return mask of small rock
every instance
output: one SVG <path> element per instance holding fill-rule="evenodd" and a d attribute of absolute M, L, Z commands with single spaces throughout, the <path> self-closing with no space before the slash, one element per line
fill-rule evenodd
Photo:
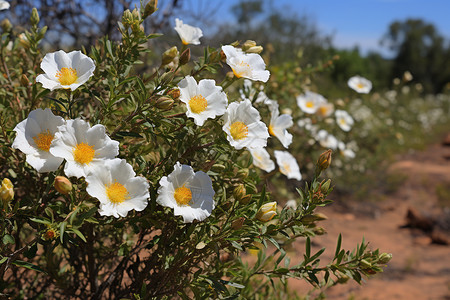
<path fill-rule="evenodd" d="M 449 135 L 448 133 L 444 139 L 443 138 L 442 145 L 445 146 L 450 146 L 450 132 Z"/>

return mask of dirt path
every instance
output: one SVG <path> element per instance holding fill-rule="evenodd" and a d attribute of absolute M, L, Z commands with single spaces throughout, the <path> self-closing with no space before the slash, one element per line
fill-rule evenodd
<path fill-rule="evenodd" d="M 423 152 L 405 155 L 389 169 L 392 174 L 403 174 L 407 176 L 405 180 L 394 194 L 388 195 L 384 201 L 376 203 L 351 203 L 345 205 L 345 209 L 337 203 L 321 210 L 330 218 L 321 224 L 329 233 L 314 239 L 316 250 L 326 246 L 327 250 L 323 256 L 324 262 L 329 261 L 332 257 L 338 234 L 342 232 L 344 248 L 351 250 L 363 237 L 375 247 L 385 252 L 392 252 L 393 258 L 385 272 L 369 279 L 361 286 L 353 282 L 345 285 L 339 285 L 326 290 L 329 299 L 429 299 L 450 300 L 450 246 L 433 243 L 430 233 L 416 228 L 400 228 L 407 223 L 405 218 L 409 209 L 413 209 L 419 214 L 427 218 L 439 221 L 441 234 L 447 239 L 449 235 L 450 211 L 450 198 L 444 199 L 442 195 L 450 197 L 450 159 L 450 146 L 434 145 Z M 309 287 L 296 279 L 291 286 L 302 296 Z M 303 251 L 304 244 L 297 241 L 294 248 Z"/>

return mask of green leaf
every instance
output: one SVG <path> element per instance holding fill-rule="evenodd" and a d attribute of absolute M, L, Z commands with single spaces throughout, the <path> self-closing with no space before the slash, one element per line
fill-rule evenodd
<path fill-rule="evenodd" d="M 47 273 L 38 266 L 31 263 L 19 260 L 15 260 L 17 261 L 13 261 L 12 264 L 17 265 L 15 266 L 23 267 L 40 272 L 45 273 Z"/>
<path fill-rule="evenodd" d="M 231 243 L 233 246 L 234 247 L 242 251 L 243 249 L 241 246 L 241 245 L 234 241 L 231 241 Z"/>
<path fill-rule="evenodd" d="M 78 236 L 86 243 L 87 241 L 83 234 L 77 229 L 75 228 L 71 228 L 71 231 L 75 233 Z"/>
<path fill-rule="evenodd" d="M 51 225 L 52 224 L 49 220 L 45 219 L 30 218 L 30 221 L 47 225 Z"/>
<path fill-rule="evenodd" d="M 2 241 L 3 239 L 3 244 L 5 245 L 10 244 L 14 244 L 15 242 L 14 238 L 11 235 L 7 234 L 5 236 L 4 234 Z"/>
<path fill-rule="evenodd" d="M 340 251 L 342 241 L 342 237 L 341 232 L 338 237 L 338 238 L 335 254 L 335 258 L 337 257 Z"/>
<path fill-rule="evenodd" d="M 63 242 L 63 237 L 65 229 L 66 229 L 67 223 L 65 220 L 64 222 L 60 223 L 60 240 L 62 244 Z"/>
<path fill-rule="evenodd" d="M 311 242 L 309 237 L 307 237 L 305 247 L 305 254 L 308 259 L 310 258 L 311 246 Z"/>
<path fill-rule="evenodd" d="M 6 262 L 7 258 L 8 259 L 7 257 L 3 257 L 0 261 L 0 264 L 4 264 L 2 263 Z"/>

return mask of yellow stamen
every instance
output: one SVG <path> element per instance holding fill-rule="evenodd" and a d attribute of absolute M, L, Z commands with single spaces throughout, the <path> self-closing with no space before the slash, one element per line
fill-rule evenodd
<path fill-rule="evenodd" d="M 361 89 L 365 87 L 364 86 L 362 83 L 358 83 L 357 86 L 360 90 Z"/>
<path fill-rule="evenodd" d="M 284 165 L 283 163 L 283 168 L 285 169 L 286 173 L 290 173 L 291 172 L 291 168 L 289 164 L 285 163 Z"/>
<path fill-rule="evenodd" d="M 77 75 L 77 71 L 75 70 L 76 69 L 63 67 L 60 71 L 57 72 L 55 76 L 59 79 L 58 80 L 61 84 L 62 85 L 70 85 L 76 82 L 78 78 Z"/>
<path fill-rule="evenodd" d="M 346 123 L 345 119 L 339 119 L 339 123 L 342 125 L 345 125 Z"/>
<path fill-rule="evenodd" d="M 230 133 L 234 140 L 240 140 L 246 138 L 248 135 L 248 126 L 242 122 L 238 121 L 231 124 L 230 129 Z"/>
<path fill-rule="evenodd" d="M 129 199 L 128 192 L 124 185 L 121 184 L 115 181 L 114 183 L 108 186 L 104 185 L 106 186 L 106 192 L 107 196 L 112 203 L 115 204 L 121 203 L 125 201 L 127 199 Z"/>
<path fill-rule="evenodd" d="M 325 106 L 321 106 L 320 108 L 319 106 L 318 113 L 320 116 L 325 116 L 327 114 L 328 110 Z"/>
<path fill-rule="evenodd" d="M 192 199 L 192 194 L 191 190 L 183 185 L 182 187 L 176 188 L 175 192 L 174 193 L 174 197 L 176 201 L 179 206 L 184 206 L 189 204 L 189 203 Z"/>
<path fill-rule="evenodd" d="M 268 130 L 270 135 L 275 136 L 275 134 L 273 130 L 273 126 L 271 125 L 269 125 Z"/>
<path fill-rule="evenodd" d="M 188 103 L 190 108 L 192 112 L 198 114 L 206 110 L 207 106 L 207 100 L 201 95 L 196 95 L 190 99 Z"/>
<path fill-rule="evenodd" d="M 52 141 L 54 137 L 50 132 L 48 129 L 47 130 L 43 132 L 38 134 L 37 136 L 33 137 L 34 142 L 35 142 L 37 147 L 41 150 L 48 152 Z"/>
<path fill-rule="evenodd" d="M 74 160 L 79 163 L 82 164 L 89 164 L 93 159 L 95 155 L 95 151 L 92 146 L 89 145 L 85 143 L 81 143 L 76 145 L 73 150 Z"/>
<path fill-rule="evenodd" d="M 188 45 L 189 44 L 186 40 L 182 39 L 182 44 L 184 45 Z"/>
<path fill-rule="evenodd" d="M 307 101 L 305 105 L 307 108 L 313 108 L 314 107 L 314 103 L 311 101 Z"/>
<path fill-rule="evenodd" d="M 249 70 L 251 70 L 251 68 L 249 64 L 242 61 L 236 66 L 239 66 L 239 72 L 234 68 L 232 68 L 234 75 L 239 78 L 243 76 Z"/>

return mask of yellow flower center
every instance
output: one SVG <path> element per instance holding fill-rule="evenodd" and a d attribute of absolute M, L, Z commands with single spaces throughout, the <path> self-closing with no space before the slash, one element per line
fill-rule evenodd
<path fill-rule="evenodd" d="M 346 123 L 345 119 L 341 118 L 340 120 L 339 118 L 339 122 L 341 125 L 345 125 Z"/>
<path fill-rule="evenodd" d="M 206 110 L 207 106 L 207 100 L 201 95 L 196 95 L 190 99 L 188 103 L 190 108 L 192 112 L 198 114 Z"/>
<path fill-rule="evenodd" d="M 285 168 L 286 173 L 290 173 L 291 172 L 291 168 L 289 164 L 288 163 L 284 163 L 283 166 L 284 170 Z"/>
<path fill-rule="evenodd" d="M 50 132 L 48 129 L 47 130 L 43 132 L 38 134 L 37 136 L 33 137 L 33 139 L 37 147 L 41 150 L 48 152 L 52 141 L 54 137 Z"/>
<path fill-rule="evenodd" d="M 273 126 L 271 125 L 269 125 L 268 130 L 270 135 L 275 136 L 275 134 L 273 130 Z"/>
<path fill-rule="evenodd" d="M 73 150 L 74 160 L 79 163 L 82 164 L 88 164 L 93 160 L 95 153 L 95 151 L 92 146 L 89 145 L 85 143 L 81 143 L 76 145 L 76 146 Z"/>
<path fill-rule="evenodd" d="M 240 63 L 236 65 L 236 68 L 232 68 L 234 75 L 239 78 L 241 77 L 251 69 L 250 65 L 249 64 L 244 62 L 245 61 L 241 61 Z"/>
<path fill-rule="evenodd" d="M 364 88 L 364 84 L 360 83 L 359 84 L 358 82 L 357 87 L 360 89 Z"/>
<path fill-rule="evenodd" d="M 75 70 L 76 69 L 63 67 L 61 70 L 56 73 L 56 76 L 61 84 L 62 85 L 70 85 L 76 82 L 78 78 L 77 75 L 77 71 Z"/>
<path fill-rule="evenodd" d="M 114 183 L 108 186 L 106 186 L 106 192 L 107 196 L 112 203 L 115 204 L 121 203 L 125 201 L 125 200 L 129 198 L 127 188 L 126 190 L 125 186 L 115 181 Z"/>
<path fill-rule="evenodd" d="M 182 187 L 176 188 L 175 192 L 174 193 L 174 197 L 176 201 L 179 206 L 184 206 L 189 204 L 189 203 L 192 199 L 192 194 L 191 190 L 183 185 Z"/>
<path fill-rule="evenodd" d="M 305 105 L 307 108 L 313 108 L 314 107 L 314 103 L 311 101 L 307 101 Z"/>
<path fill-rule="evenodd" d="M 320 116 L 324 116 L 326 115 L 328 111 L 327 107 L 323 106 L 318 109 L 318 113 Z"/>
<path fill-rule="evenodd" d="M 246 138 L 248 135 L 248 126 L 243 123 L 243 122 L 238 121 L 231 124 L 230 129 L 230 133 L 234 140 L 240 140 Z"/>

